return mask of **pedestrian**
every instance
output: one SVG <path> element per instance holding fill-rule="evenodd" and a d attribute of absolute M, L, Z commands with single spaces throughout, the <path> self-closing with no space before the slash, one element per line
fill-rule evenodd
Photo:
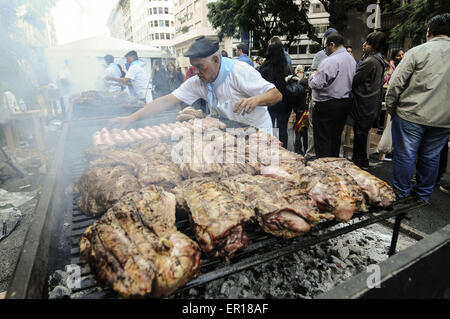
<path fill-rule="evenodd" d="M 114 63 L 114 58 L 112 55 L 108 54 L 104 56 L 104 60 L 107 66 L 103 74 L 104 81 L 104 87 L 105 91 L 110 92 L 121 92 L 123 87 L 120 83 L 120 82 L 115 81 L 106 79 L 107 76 L 118 78 L 122 78 L 122 74 L 121 70 L 118 65 L 119 64 Z"/>
<path fill-rule="evenodd" d="M 255 60 L 255 69 L 258 70 L 259 70 L 259 69 L 262 64 L 264 60 L 262 57 L 256 57 Z"/>
<path fill-rule="evenodd" d="M 130 90 L 130 95 L 137 96 L 140 101 L 147 103 L 152 100 L 151 94 L 148 93 L 149 78 L 140 64 L 139 61 L 138 55 L 136 51 L 130 51 L 124 56 L 127 60 L 128 68 L 126 74 L 124 78 L 107 76 L 105 79 L 115 81 L 123 84 L 128 86 Z"/>
<path fill-rule="evenodd" d="M 161 62 L 159 59 L 153 61 L 153 67 L 152 88 L 153 98 L 156 99 L 162 96 L 164 96 L 170 93 L 169 84 L 168 74 L 166 70 L 166 68 L 162 67 Z"/>
<path fill-rule="evenodd" d="M 180 73 L 177 70 L 173 62 L 169 62 L 166 67 L 167 69 L 168 80 L 168 84 L 169 92 L 171 92 L 178 88 L 183 82 L 183 78 L 180 77 Z"/>
<path fill-rule="evenodd" d="M 309 124 L 307 129 L 308 139 L 308 147 L 304 157 L 307 159 L 312 159 L 316 157 L 314 145 L 313 128 L 312 116 L 313 116 L 312 112 L 314 105 L 314 101 L 309 97 L 308 104 L 308 122 Z M 315 54 L 311 67 L 310 75 L 316 72 L 319 65 L 327 56 L 324 48 Z M 322 43 L 322 47 L 325 48 L 326 38 L 331 34 L 338 31 L 334 28 L 330 28 L 323 34 Z"/>
<path fill-rule="evenodd" d="M 269 82 L 274 84 L 277 89 L 284 95 L 285 94 L 286 84 L 285 78 L 291 73 L 288 65 L 286 61 L 281 43 L 275 42 L 268 46 L 265 61 L 261 66 L 259 70 L 263 78 Z M 288 137 L 287 128 L 292 109 L 292 105 L 289 105 L 285 99 L 269 108 L 269 111 L 273 127 L 278 128 L 279 134 L 279 139 L 286 149 L 288 146 Z"/>
<path fill-rule="evenodd" d="M 202 36 L 195 41 L 183 55 L 189 58 L 191 64 L 194 68 L 195 76 L 191 77 L 178 88 L 170 94 L 151 102 L 141 110 L 129 116 L 117 118 L 110 121 L 109 126 L 119 124 L 123 128 L 135 121 L 155 114 L 173 105 L 183 102 L 189 105 L 201 98 L 207 101 L 207 110 L 211 114 L 258 128 L 272 135 L 272 124 L 267 106 L 274 105 L 282 100 L 282 95 L 276 88 L 274 84 L 268 82 L 262 78 L 259 72 L 245 63 L 221 56 L 219 49 L 219 42 L 217 38 L 212 39 Z"/>
<path fill-rule="evenodd" d="M 396 49 L 392 51 L 391 56 L 389 67 L 386 72 L 383 85 L 386 89 L 388 87 L 390 79 L 392 75 L 399 63 L 400 63 L 404 56 L 404 50 L 402 49 Z"/>
<path fill-rule="evenodd" d="M 450 183 L 444 179 L 444 175 L 447 170 L 448 159 L 449 145 L 450 139 L 447 139 L 447 141 L 444 145 L 440 153 L 439 167 L 438 171 L 437 184 L 438 184 L 441 191 L 447 194 L 450 194 Z"/>
<path fill-rule="evenodd" d="M 448 89 L 450 85 L 450 25 L 450 14 L 446 13 L 432 17 L 427 24 L 427 42 L 409 50 L 396 68 L 390 80 L 386 98 L 387 109 L 392 116 L 392 136 L 394 152 L 393 165 L 393 187 L 398 193 L 400 198 L 412 195 L 421 200 L 429 202 L 437 178 L 439 167 L 440 152 L 447 141 L 450 131 L 450 117 L 448 95 Z M 411 186 L 411 180 L 414 173 L 416 167 L 416 183 Z"/>
<path fill-rule="evenodd" d="M 299 154 L 305 155 L 308 148 L 308 131 L 309 121 L 308 117 L 309 115 L 309 111 L 307 107 L 308 103 L 308 90 L 309 92 L 308 80 L 305 75 L 304 71 L 304 67 L 302 65 L 298 65 L 295 69 L 295 75 L 287 77 L 287 82 L 290 78 L 293 80 L 297 81 L 302 87 L 304 91 L 304 95 L 298 99 L 298 103 L 293 106 L 293 110 L 296 115 L 296 121 L 294 127 L 295 140 L 294 141 L 294 151 Z"/>
<path fill-rule="evenodd" d="M 276 36 L 273 36 L 269 41 L 269 45 L 275 43 L 280 43 L 282 46 L 282 42 L 280 38 Z M 290 67 L 292 64 L 292 60 L 288 53 L 287 52 L 283 46 L 283 50 L 286 60 L 286 61 Z"/>
<path fill-rule="evenodd" d="M 372 32 L 367 36 L 366 40 L 363 44 L 364 59 L 361 64 L 356 70 L 352 85 L 352 91 L 354 98 L 354 106 L 350 114 L 353 121 L 353 130 L 354 134 L 352 159 L 355 164 L 361 168 L 365 169 L 369 169 L 369 161 L 367 151 L 367 142 L 369 132 L 377 120 L 381 109 L 383 94 L 383 86 L 384 72 L 386 65 L 383 57 L 387 50 L 387 36 L 382 32 Z"/>
<path fill-rule="evenodd" d="M 346 50 L 344 46 L 344 38 L 339 33 L 335 32 L 327 37 L 325 50 L 328 57 L 320 63 L 317 72 L 309 76 L 309 85 L 312 89 L 312 98 L 315 104 L 312 112 L 313 118 L 313 127 L 314 145 L 317 158 L 330 157 L 339 157 L 342 132 L 348 115 L 352 106 L 350 96 L 353 78 L 356 70 L 356 62 Z"/>
<path fill-rule="evenodd" d="M 189 78 L 195 75 L 194 73 L 195 73 L 193 66 L 190 66 L 187 70 L 186 74 L 184 78 L 184 81 L 183 82 L 187 81 Z"/>
<path fill-rule="evenodd" d="M 244 62 L 248 64 L 253 67 L 253 62 L 249 56 L 248 55 L 249 52 L 248 47 L 245 43 L 241 43 L 237 45 L 237 49 L 236 52 L 238 57 L 237 60 Z"/>
<path fill-rule="evenodd" d="M 353 57 L 354 57 L 353 53 L 353 49 L 352 46 L 345 46 L 346 49 L 349 54 Z"/>

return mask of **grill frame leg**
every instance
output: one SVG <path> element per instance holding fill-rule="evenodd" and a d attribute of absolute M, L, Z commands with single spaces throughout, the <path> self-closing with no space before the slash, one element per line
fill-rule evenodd
<path fill-rule="evenodd" d="M 406 214 L 405 213 L 401 213 L 403 214 L 400 214 L 395 217 L 395 221 L 393 229 L 393 231 L 390 248 L 389 249 L 388 256 L 390 257 L 396 254 L 396 248 L 398 240 L 398 237 L 400 230 L 401 223 L 404 218 L 405 218 Z"/>

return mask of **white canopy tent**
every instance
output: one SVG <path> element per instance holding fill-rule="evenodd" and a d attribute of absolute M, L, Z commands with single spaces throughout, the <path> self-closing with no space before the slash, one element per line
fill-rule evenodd
<path fill-rule="evenodd" d="M 65 77 L 70 81 L 71 85 L 70 94 L 90 90 L 100 89 L 101 85 L 101 76 L 105 68 L 105 64 L 103 58 L 106 54 L 110 54 L 115 57 L 115 62 L 121 65 L 124 71 L 126 71 L 124 65 L 126 61 L 123 55 L 132 50 L 137 51 L 142 68 L 150 75 L 151 71 L 151 59 L 157 59 L 166 58 L 165 54 L 161 49 L 115 38 L 107 36 L 97 36 L 76 41 L 52 48 L 46 49 L 46 54 L 49 70 L 49 77 L 50 81 L 58 85 L 58 78 Z"/>

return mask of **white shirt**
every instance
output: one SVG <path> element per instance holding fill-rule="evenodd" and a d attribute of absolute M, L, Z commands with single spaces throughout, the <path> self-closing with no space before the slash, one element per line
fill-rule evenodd
<path fill-rule="evenodd" d="M 121 91 L 121 87 L 119 83 L 115 81 L 109 80 L 105 80 L 105 87 L 106 91 L 111 92 L 119 92 Z M 114 68 L 112 64 L 109 64 L 107 68 L 105 69 L 103 77 L 110 76 L 110 77 L 119 78 L 121 77 L 121 74 L 118 68 Z"/>
<path fill-rule="evenodd" d="M 131 80 L 134 90 L 134 91 L 139 99 L 146 99 L 146 102 L 149 102 L 151 99 L 151 94 L 150 90 L 146 90 L 149 83 L 149 77 L 139 63 L 135 63 L 131 66 L 127 72 L 125 77 Z"/>
<path fill-rule="evenodd" d="M 217 88 L 215 92 L 218 103 L 218 111 L 222 117 L 258 128 L 263 129 L 270 134 L 273 134 L 272 129 L 272 122 L 266 106 L 258 106 L 249 114 L 240 114 L 233 112 L 233 108 L 237 102 L 243 98 L 247 98 L 263 94 L 276 86 L 262 78 L 261 74 L 247 63 L 236 61 L 233 70 L 229 75 Z M 205 83 L 200 80 L 198 75 L 190 78 L 172 93 L 176 98 L 190 105 L 200 98 L 207 100 L 208 91 Z"/>

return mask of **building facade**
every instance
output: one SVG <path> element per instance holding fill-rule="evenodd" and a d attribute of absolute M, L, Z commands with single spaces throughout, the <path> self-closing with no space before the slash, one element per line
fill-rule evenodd
<path fill-rule="evenodd" d="M 164 50 L 169 56 L 173 54 L 170 44 L 174 37 L 175 33 L 173 9 L 173 0 L 119 0 L 109 16 L 107 25 L 112 37 L 160 48 Z"/>
<path fill-rule="evenodd" d="M 321 49 L 321 45 L 309 39 L 307 35 L 303 34 L 293 43 L 291 45 L 288 52 L 292 59 L 292 65 L 311 65 L 313 59 L 315 54 Z M 316 35 L 320 38 L 322 38 L 324 32 L 328 29 L 329 25 L 329 15 L 326 11 L 324 7 L 319 0 L 311 0 L 309 9 L 308 18 L 309 22 L 313 25 Z M 294 2 L 300 3 L 302 0 L 297 0 Z"/>
<path fill-rule="evenodd" d="M 190 65 L 188 58 L 184 57 L 184 53 L 195 40 L 201 36 L 217 36 L 217 32 L 213 29 L 208 20 L 207 16 L 208 12 L 207 3 L 211 2 L 211 0 L 174 0 L 174 8 L 173 8 L 175 28 L 175 36 L 171 43 L 174 49 L 177 65 L 185 72 Z M 222 43 L 220 48 L 224 49 L 224 45 Z"/>

